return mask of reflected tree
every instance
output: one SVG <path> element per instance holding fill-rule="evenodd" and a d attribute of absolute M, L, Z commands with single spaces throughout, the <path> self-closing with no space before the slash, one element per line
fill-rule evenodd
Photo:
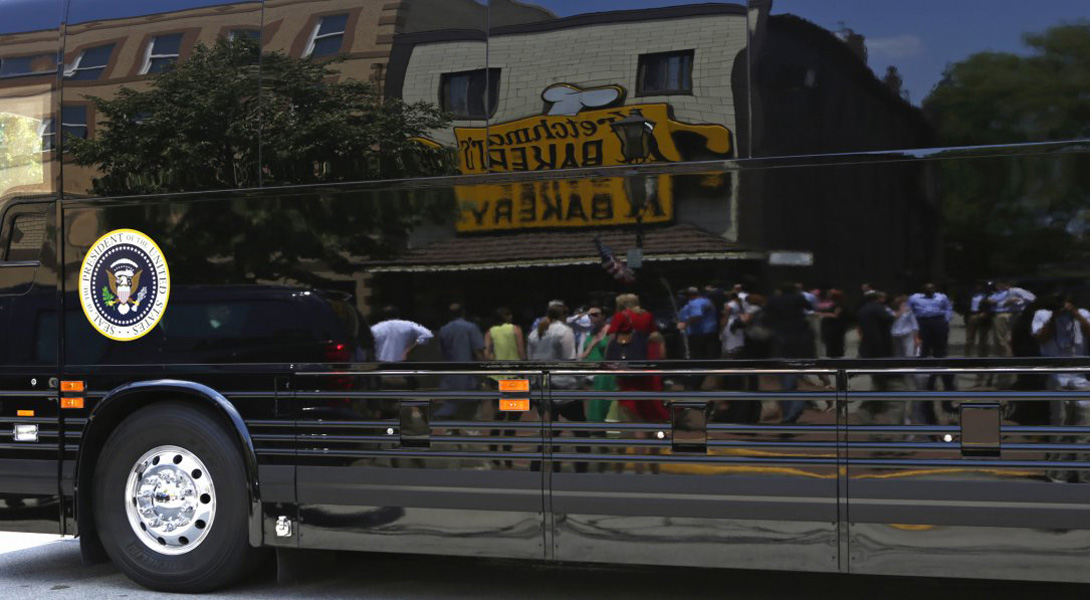
<path fill-rule="evenodd" d="M 415 141 L 430 130 L 449 126 L 449 117 L 434 105 L 383 98 L 371 84 L 339 77 L 335 61 L 292 58 L 282 53 L 261 53 L 256 41 L 242 35 L 232 41 L 221 38 L 211 47 L 197 45 L 186 61 L 154 77 L 145 91 L 122 87 L 113 98 L 91 98 L 99 116 L 98 128 L 89 140 L 67 140 L 76 162 L 98 168 L 92 191 L 99 195 L 125 195 L 225 189 L 449 174 L 455 171 L 452 152 Z M 364 262 L 394 255 L 403 247 L 412 228 L 430 216 L 441 220 L 455 205 L 449 193 L 421 190 L 410 193 L 370 193 L 364 198 L 319 189 L 268 197 L 142 205 L 138 219 L 120 210 L 110 213 L 108 228 L 138 221 L 148 234 L 162 241 L 178 283 L 288 282 L 323 287 L 332 274 L 353 274 Z"/>
<path fill-rule="evenodd" d="M 101 175 L 93 180 L 93 192 L 100 195 L 134 194 L 255 187 L 259 181 L 266 185 L 301 184 L 453 173 L 455 167 L 442 150 L 415 141 L 429 130 L 449 126 L 449 118 L 433 104 L 382 98 L 372 84 L 338 77 L 334 62 L 294 58 L 279 52 L 261 54 L 257 42 L 246 35 L 229 41 L 221 36 L 211 48 L 199 43 L 185 61 L 151 79 L 147 90 L 122 87 L 113 98 L 90 97 L 100 118 L 93 138 L 66 140 L 77 164 L 97 167 Z"/>
<path fill-rule="evenodd" d="M 1090 96 L 1085 91 L 1090 88 L 1090 21 L 1052 27 L 1041 33 L 1024 34 L 1023 39 L 1030 52 L 1025 55 L 1002 52 L 980 52 L 947 67 L 941 81 L 923 103 L 923 108 L 936 125 L 946 145 L 1000 144 L 1080 138 L 1090 136 Z"/>
<path fill-rule="evenodd" d="M 1085 274 L 1090 254 L 1090 210 L 1088 160 L 1082 155 L 940 161 L 939 180 L 942 187 L 945 252 L 949 275 L 961 281 L 1002 276 L 1025 277 L 1033 276 L 1054 277 Z M 1028 54 L 980 52 L 947 67 L 943 78 L 922 105 L 937 129 L 941 141 L 948 145 L 1002 144 L 1086 138 L 1090 131 L 1090 67 L 1090 22 L 1061 25 L 1023 36 Z M 956 157 L 957 150 L 943 154 Z"/>

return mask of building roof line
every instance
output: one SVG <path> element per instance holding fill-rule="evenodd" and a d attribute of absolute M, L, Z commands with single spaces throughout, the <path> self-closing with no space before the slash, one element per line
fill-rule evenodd
<path fill-rule="evenodd" d="M 642 9 L 610 11 L 575 15 L 551 20 L 501 26 L 486 31 L 471 29 L 459 29 L 437 30 L 400 34 L 395 35 L 394 41 L 395 45 L 403 44 L 408 46 L 457 41 L 485 41 L 490 37 L 554 31 L 582 27 L 684 18 L 712 15 L 746 15 L 746 8 L 738 4 L 696 4 L 690 5 Z"/>
<path fill-rule="evenodd" d="M 493 270 L 535 267 L 557 267 L 598 265 L 602 260 L 597 256 L 586 256 L 554 259 L 532 259 L 508 261 L 497 261 L 476 263 L 438 264 L 381 265 L 367 268 L 367 272 L 376 273 L 438 272 Z M 643 258 L 643 262 L 669 262 L 707 260 L 763 260 L 768 256 L 763 251 L 735 251 L 648 255 Z"/>

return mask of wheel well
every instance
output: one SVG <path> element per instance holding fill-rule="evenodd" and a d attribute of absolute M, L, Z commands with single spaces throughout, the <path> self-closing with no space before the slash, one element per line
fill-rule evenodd
<path fill-rule="evenodd" d="M 92 504 L 92 484 L 99 457 L 110 435 L 122 421 L 141 408 L 154 404 L 168 402 L 179 402 L 203 412 L 221 424 L 229 434 L 235 433 L 236 428 L 229 418 L 214 406 L 215 401 L 199 393 L 184 389 L 150 389 L 131 391 L 111 398 L 93 413 L 80 443 L 76 477 L 75 499 L 76 509 L 75 514 L 84 562 L 90 564 L 106 561 L 106 556 L 98 537 Z M 246 451 L 237 435 L 231 435 L 237 450 L 241 453 L 245 462 Z M 256 473 L 250 476 L 256 482 Z"/>

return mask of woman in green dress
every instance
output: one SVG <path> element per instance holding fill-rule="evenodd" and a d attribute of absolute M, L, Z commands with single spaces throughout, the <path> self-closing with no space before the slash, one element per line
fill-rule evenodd
<path fill-rule="evenodd" d="M 599 307 L 593 307 L 587 313 L 592 322 L 592 330 L 587 335 L 590 339 L 583 345 L 584 349 L 583 353 L 579 358 L 584 361 L 595 362 L 604 361 L 609 339 L 605 325 L 607 321 L 604 316 L 603 310 Z M 586 416 L 588 421 L 604 422 L 614 400 L 602 398 L 588 400 L 586 408 Z M 617 389 L 615 375 L 595 375 L 592 379 L 592 391 L 613 391 Z"/>

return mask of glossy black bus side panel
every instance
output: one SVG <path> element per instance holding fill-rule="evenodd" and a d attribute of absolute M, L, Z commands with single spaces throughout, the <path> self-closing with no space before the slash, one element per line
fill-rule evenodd
<path fill-rule="evenodd" d="M 524 372 L 503 376 L 525 379 L 534 389 L 525 395 L 528 410 L 502 411 L 495 379 L 474 375 L 331 375 L 302 373 L 293 378 L 297 408 L 298 440 L 297 476 L 301 547 L 546 559 L 543 460 L 543 430 L 540 376 Z"/>
<path fill-rule="evenodd" d="M 61 499 L 58 484 L 58 465 L 62 447 L 62 428 L 55 384 L 58 368 L 57 254 L 53 236 L 56 232 L 53 202 L 11 204 L 1 220 L 8 228 L 15 212 L 40 218 L 44 231 L 38 260 L 26 266 L 0 263 L 0 329 L 4 334 L 0 339 L 0 463 L 4 485 L 0 500 L 0 517 L 6 530 L 60 533 Z M 16 440 L 15 429 L 28 425 L 37 427 L 36 439 Z"/>
<path fill-rule="evenodd" d="M 977 391 L 971 384 L 992 377 L 1015 379 L 1016 374 L 964 373 L 951 379 L 962 390 L 909 393 L 928 385 L 929 375 L 879 375 L 855 377 L 847 397 L 847 431 L 849 564 L 852 573 L 952 576 L 1013 579 L 1087 581 L 1081 566 L 1090 536 L 1090 523 L 1084 507 L 1089 499 L 1086 446 L 1087 416 L 1082 393 L 1059 390 L 1053 383 L 1069 377 L 1085 377 L 1086 370 L 1045 376 L 1050 391 Z M 1000 451 L 983 454 L 963 445 L 971 426 L 964 418 L 968 407 L 985 407 L 995 413 L 988 427 L 1000 441 Z"/>
<path fill-rule="evenodd" d="M 317 154 L 296 154 L 291 125 L 266 129 L 258 165 L 251 123 L 221 169 L 197 164 L 201 179 L 178 176 L 178 164 L 149 166 L 146 176 L 94 191 L 94 170 L 65 159 L 68 196 L 188 191 L 266 185 L 528 170 L 535 146 L 518 147 L 519 120 L 544 118 L 557 104 L 542 97 L 546 87 L 625 88 L 625 99 L 603 107 L 579 105 L 570 120 L 599 108 L 630 114 L 639 105 L 664 133 L 659 158 L 596 155 L 592 144 L 550 163 L 549 144 L 540 145 L 540 170 L 728 158 L 699 173 L 621 178 L 599 173 L 567 179 L 455 185 L 383 186 L 68 205 L 65 241 L 69 293 L 88 244 L 112 228 L 135 227 L 162 243 L 178 289 L 162 328 L 137 343 L 109 342 L 89 328 L 74 297 L 65 298 L 69 371 L 90 381 L 89 403 L 127 380 L 167 376 L 211 384 L 239 404 L 259 448 L 269 519 L 283 513 L 301 518 L 301 545 L 385 549 L 402 525 L 412 530 L 401 550 L 427 540 L 437 551 L 657 563 L 650 543 L 681 537 L 691 550 L 670 555 L 676 563 L 832 569 L 836 523 L 831 496 L 835 488 L 859 498 L 838 568 L 867 572 L 903 572 L 912 561 L 889 561 L 881 556 L 926 556 L 946 536 L 985 540 L 1017 527 L 1020 547 L 1004 546 L 1009 557 L 1052 548 L 1071 556 L 1083 542 L 1079 464 L 1050 480 L 1039 460 L 1080 453 L 1082 431 L 1046 434 L 1061 448 L 1022 448 L 1026 464 L 996 474 L 930 438 L 919 447 L 872 447 L 898 435 L 933 436 L 935 432 L 851 431 L 848 448 L 822 428 L 832 416 L 808 405 L 799 431 L 776 429 L 777 381 L 758 382 L 753 397 L 733 400 L 749 411 L 710 413 L 708 465 L 659 440 L 597 418 L 580 431 L 543 396 L 537 409 L 545 425 L 519 420 L 508 450 L 481 440 L 499 430 L 490 400 L 467 398 L 477 410 L 462 424 L 430 418 L 431 447 L 391 447 L 386 429 L 400 430 L 404 400 L 442 409 L 434 381 L 357 376 L 363 391 L 337 373 L 287 398 L 279 384 L 297 364 L 375 362 L 364 333 L 386 304 L 435 331 L 458 300 L 482 323 L 496 307 L 509 306 L 526 333 L 553 298 L 612 309 L 615 294 L 633 291 L 672 328 L 671 292 L 692 285 L 741 282 L 768 294 L 784 280 L 856 292 L 866 282 L 894 296 L 934 280 L 963 307 L 974 281 L 1010 277 L 1044 298 L 1057 289 L 1086 292 L 1086 148 L 1049 155 L 1044 147 L 1005 157 L 1002 149 L 902 155 L 897 149 L 1051 141 L 1079 137 L 1079 108 L 1056 112 L 1055 97 L 1071 97 L 1064 73 L 1040 68 L 1018 35 L 1043 31 L 1080 12 L 1058 4 L 973 15 L 971 3 L 914 6 L 792 3 L 682 7 L 632 1 L 622 13 L 563 12 L 563 3 L 475 3 L 456 21 L 377 3 L 267 5 L 263 23 L 256 3 L 190 8 L 167 19 L 101 13 L 74 3 L 64 65 L 65 105 L 88 105 L 82 94 L 108 95 L 77 61 L 84 51 L 117 42 L 108 85 L 149 86 L 153 73 L 140 73 L 158 35 L 182 34 L 178 59 L 194 56 L 196 40 L 259 35 L 265 79 L 276 73 L 266 54 L 281 52 L 297 61 L 325 52 L 339 38 L 343 73 L 377 87 L 383 96 L 451 107 L 449 89 L 477 84 L 486 110 L 417 133 L 449 150 L 470 141 L 456 168 L 439 153 L 422 163 L 357 138 L 359 154 L 338 158 L 338 132 L 325 130 Z M 216 336 L 213 321 L 250 314 L 292 315 L 299 326 L 244 339 Z M 683 65 L 692 50 L 693 94 L 639 94 L 651 63 Z M 621 257 L 638 248 L 645 259 L 633 287 L 620 284 L 598 266 L 597 234 Z M 1002 95 L 968 88 L 960 76 L 998 58 L 1022 81 Z M 965 52 L 951 50 L 943 27 L 920 27 L 906 12 L 926 23 L 990 22 Z M 71 485 L 71 466 L 83 412 L 66 419 L 62 487 Z M 960 313 L 951 326 L 950 357 L 977 356 Z M 771 527 L 778 544 L 751 551 L 728 533 Z M 745 158 L 860 151 L 888 154 L 753 163 Z M 826 463 L 830 448 L 853 460 L 847 486 Z M 963 552 L 945 563 L 988 574 L 994 567 Z M 1041 350 L 1023 327 L 1015 356 L 1028 358 Z M 773 252 L 809 256 L 813 265 L 770 264 Z M 461 530 L 427 530 L 452 515 L 473 515 Z M 25 397 L 28 370 L 18 366 L 6 385 Z M 618 144 L 614 129 L 596 121 L 593 142 Z M 595 196 L 599 215 L 649 211 L 653 217 L 595 221 Z M 508 495 L 478 502 L 473 486 L 505 488 Z M 685 359 L 680 335 L 669 334 L 667 360 Z M 685 382 L 639 401 L 650 404 L 687 390 Z M 558 435 L 546 446 L 517 438 L 544 430 Z M 555 54 L 509 43 L 534 39 L 558 47 Z M 581 58 L 544 68 L 533 60 L 557 54 Z M 733 430 L 760 405 L 755 431 Z M 1008 100 L 1052 89 L 1038 105 Z M 443 360 L 433 344 L 409 360 Z M 646 34 L 630 46 L 614 43 L 624 31 Z M 942 59 L 918 73 L 914 61 L 924 54 Z M 859 344 L 849 331 L 846 357 L 856 358 Z M 109 34 L 123 19 L 137 35 Z M 491 108 L 492 69 L 498 69 L 495 113 Z M 615 423 L 645 427 L 648 420 L 627 416 Z M 1053 536 L 1036 527 L 1080 526 Z M 1021 400 L 1031 413 L 1051 400 Z M 1020 498 L 996 508 L 992 495 Z M 808 359 L 832 355 L 822 343 Z M 678 526 L 641 530 L 644 521 Z M 1022 381 L 1044 395 L 1045 382 Z M 686 31 L 687 21 L 714 31 Z M 740 498 L 761 490 L 764 502 Z M 988 549 L 984 540 L 958 550 Z M 349 430 L 338 440 L 323 429 Z M 640 209 L 640 190 L 654 193 Z M 302 489 L 292 489 L 297 463 Z"/>
<path fill-rule="evenodd" d="M 5 4 L 0 25 L 0 128 L 3 132 L 0 173 L 0 301 L 0 482 L 0 529 L 15 531 L 61 533 L 61 499 L 57 482 L 58 464 L 62 441 L 55 390 L 50 389 L 49 380 L 57 376 L 57 255 L 54 217 L 59 177 L 59 84 L 57 59 L 62 43 L 60 25 L 63 18 L 63 3 L 54 1 L 18 1 Z M 38 223 L 17 252 L 9 251 L 16 212 Z M 37 440 L 15 441 L 16 427 L 37 426 Z"/>
<path fill-rule="evenodd" d="M 689 566 L 837 571 L 839 567 L 838 530 L 838 434 L 835 392 L 823 389 L 830 375 L 687 376 L 669 372 L 652 375 L 595 375 L 591 390 L 571 389 L 572 376 L 553 376 L 550 461 L 550 492 L 555 532 L 555 559 L 574 562 L 611 562 Z M 690 384 L 715 390 L 714 395 L 684 391 Z M 674 417 L 670 415 L 681 406 L 692 408 Z M 692 443 L 696 432 L 703 443 Z"/>

